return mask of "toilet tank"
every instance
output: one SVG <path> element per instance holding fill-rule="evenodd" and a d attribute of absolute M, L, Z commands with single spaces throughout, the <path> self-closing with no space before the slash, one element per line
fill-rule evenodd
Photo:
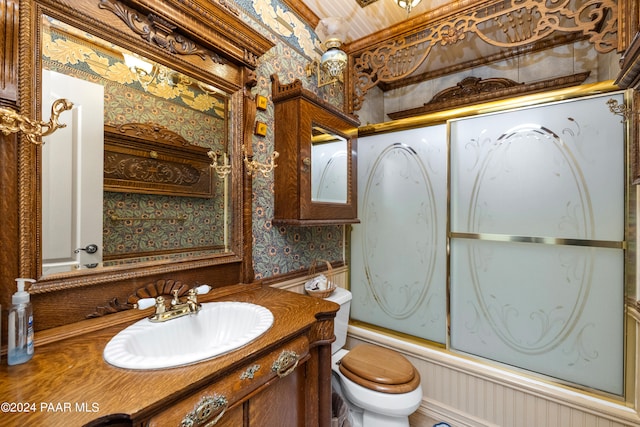
<path fill-rule="evenodd" d="M 348 290 L 338 287 L 332 294 L 324 299 L 337 303 L 341 306 L 337 313 L 334 322 L 334 333 L 337 339 L 332 344 L 332 354 L 344 347 L 345 343 L 346 343 L 347 331 L 352 294 Z"/>

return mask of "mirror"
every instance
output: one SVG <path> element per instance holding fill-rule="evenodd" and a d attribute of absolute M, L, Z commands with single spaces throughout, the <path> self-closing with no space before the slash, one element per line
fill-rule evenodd
<path fill-rule="evenodd" d="M 230 95 L 214 86 L 43 14 L 41 22 L 42 113 L 45 118 L 54 99 L 65 98 L 74 103 L 74 109 L 63 118 L 67 127 L 46 138 L 42 150 L 42 278 L 54 274 L 77 272 L 144 263 L 160 262 L 230 253 L 233 245 L 231 237 L 232 221 L 230 194 L 231 176 L 212 173 L 208 150 L 226 158 L 233 153 L 230 139 L 232 107 Z"/>
<path fill-rule="evenodd" d="M 311 141 L 311 185 L 312 189 L 311 200 L 316 202 L 339 203 L 343 204 L 347 203 L 348 189 L 348 141 L 344 138 L 328 131 L 317 125 L 313 125 Z"/>
<path fill-rule="evenodd" d="M 85 274 L 107 273 L 106 281 L 110 272 L 197 261 L 206 265 L 216 265 L 226 260 L 237 261 L 242 252 L 241 213 L 242 196 L 237 172 L 240 156 L 234 148 L 240 140 L 242 125 L 232 118 L 241 105 L 243 94 L 235 83 L 222 80 L 208 81 L 214 74 L 199 74 L 198 69 L 178 63 L 168 66 L 162 55 L 141 53 L 136 44 L 123 41 L 121 46 L 87 27 L 66 22 L 54 13 L 39 15 L 37 60 L 41 72 L 37 89 L 42 117 L 47 117 L 54 99 L 66 98 L 75 104 L 62 120 L 67 126 L 43 140 L 41 170 L 41 249 L 39 282 L 65 280 Z M 232 163 L 231 171 L 220 176 L 212 167 L 209 152 L 215 153 L 220 163 Z M 205 60 L 215 62 L 230 76 L 231 66 L 210 51 Z"/>

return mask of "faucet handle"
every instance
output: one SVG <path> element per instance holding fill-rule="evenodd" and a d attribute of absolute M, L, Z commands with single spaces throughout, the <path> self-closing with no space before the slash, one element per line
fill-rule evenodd
<path fill-rule="evenodd" d="M 171 305 L 174 306 L 180 303 L 178 293 L 180 292 L 177 289 L 172 291 L 173 297 L 173 298 L 171 301 Z"/>
<path fill-rule="evenodd" d="M 200 295 L 208 293 L 212 288 L 210 285 L 204 284 L 195 288 L 196 294 Z"/>
<path fill-rule="evenodd" d="M 156 301 L 155 298 L 142 298 L 144 299 L 139 299 L 135 305 L 134 303 L 134 308 L 138 309 L 143 310 L 150 307 L 155 305 Z"/>

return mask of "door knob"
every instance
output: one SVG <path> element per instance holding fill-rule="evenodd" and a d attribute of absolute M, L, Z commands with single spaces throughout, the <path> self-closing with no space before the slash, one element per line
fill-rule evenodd
<path fill-rule="evenodd" d="M 89 254 L 93 254 L 97 252 L 98 250 L 98 246 L 94 244 L 90 244 L 83 248 L 79 248 L 74 251 L 74 253 L 78 253 L 81 251 L 85 251 Z"/>

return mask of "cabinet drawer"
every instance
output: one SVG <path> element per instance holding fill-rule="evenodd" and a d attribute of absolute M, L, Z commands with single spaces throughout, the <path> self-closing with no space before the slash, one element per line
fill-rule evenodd
<path fill-rule="evenodd" d="M 308 357 L 309 345 L 307 337 L 301 336 L 285 344 L 279 348 L 232 371 L 217 381 L 175 404 L 151 418 L 146 425 L 161 427 L 169 425 L 180 425 L 185 420 L 195 420 L 192 425 L 197 426 L 203 425 L 219 417 L 219 421 L 214 425 L 242 425 L 242 402 L 253 392 L 277 376 L 285 376 L 294 370 L 300 360 Z M 227 423 L 236 420 L 236 416 L 239 416 L 239 424 Z"/>

